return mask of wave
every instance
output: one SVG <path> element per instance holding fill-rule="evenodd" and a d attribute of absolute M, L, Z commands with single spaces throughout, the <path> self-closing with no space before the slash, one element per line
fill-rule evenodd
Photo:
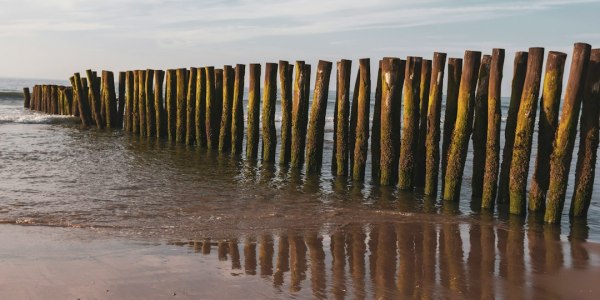
<path fill-rule="evenodd" d="M 54 115 L 50 115 L 38 113 L 24 113 L 23 111 L 17 112 L 0 112 L 0 124 L 10 123 L 33 124 L 65 124 L 76 123 L 80 120 L 77 118 L 72 116 Z"/>
<path fill-rule="evenodd" d="M 24 95 L 23 92 L 15 91 L 0 91 L 0 99 L 23 99 Z"/>

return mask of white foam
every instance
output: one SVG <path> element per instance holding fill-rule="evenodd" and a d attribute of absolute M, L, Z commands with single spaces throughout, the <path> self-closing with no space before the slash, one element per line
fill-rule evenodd
<path fill-rule="evenodd" d="M 10 110 L 0 110 L 0 124 L 9 123 L 34 124 L 55 124 L 72 123 L 76 122 L 78 118 L 71 116 L 55 115 L 51 115 L 34 112 L 27 111 L 16 109 L 12 109 Z"/>

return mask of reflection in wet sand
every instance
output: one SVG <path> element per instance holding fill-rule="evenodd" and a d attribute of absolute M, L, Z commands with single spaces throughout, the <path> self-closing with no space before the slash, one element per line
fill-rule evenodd
<path fill-rule="evenodd" d="M 497 224 L 491 216 L 482 215 L 478 222 L 466 223 L 378 223 L 365 225 L 361 223 L 350 223 L 323 235 L 320 231 L 290 232 L 245 238 L 243 246 L 244 273 L 248 276 L 258 275 L 273 284 L 276 292 L 282 295 L 294 295 L 319 299 L 331 298 L 338 299 L 493 299 L 497 298 L 518 299 L 560 299 L 565 297 L 553 290 L 551 279 L 563 273 L 577 270 L 598 271 L 600 255 L 591 253 L 583 240 L 586 230 L 579 228 L 571 228 L 568 242 L 561 242 L 560 227 L 538 225 L 522 218 L 509 217 L 506 224 Z M 212 247 L 216 247 L 219 260 L 231 260 L 231 270 L 240 269 L 240 253 L 236 239 L 213 241 L 206 239 L 202 242 L 174 243 L 180 245 L 188 245 L 195 251 L 210 255 Z M 525 222 L 532 226 L 524 227 Z M 237 276 L 242 274 L 231 272 Z"/>

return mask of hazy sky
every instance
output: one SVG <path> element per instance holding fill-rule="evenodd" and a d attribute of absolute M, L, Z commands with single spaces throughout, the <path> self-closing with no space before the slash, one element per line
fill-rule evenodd
<path fill-rule="evenodd" d="M 404 57 L 408 55 L 430 57 L 434 51 L 448 52 L 449 57 L 462 57 L 465 49 L 490 53 L 493 47 L 505 48 L 507 52 L 504 85 L 508 85 L 515 51 L 534 46 L 571 53 L 573 42 L 583 41 L 600 47 L 600 0 L 531 0 L 527 1 L 453 0 L 238 0 L 0 0 L 0 77 L 48 78 L 65 79 L 74 72 L 91 68 L 117 71 L 144 68 L 164 69 L 168 68 L 225 64 L 305 60 L 314 64 L 319 59 L 336 61 L 342 58 L 353 59 L 356 68 L 358 58 L 371 57 L 373 65 L 383 56 Z"/>

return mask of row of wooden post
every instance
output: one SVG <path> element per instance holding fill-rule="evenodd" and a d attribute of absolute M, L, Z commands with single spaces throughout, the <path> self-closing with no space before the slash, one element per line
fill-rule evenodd
<path fill-rule="evenodd" d="M 387 57 L 380 60 L 375 90 L 373 120 L 370 125 L 371 76 L 369 59 L 360 59 L 351 101 L 351 60 L 342 60 L 337 63 L 333 150 L 331 159 L 332 173 L 336 176 L 348 176 L 357 181 L 364 180 L 370 138 L 373 182 L 383 185 L 396 185 L 401 190 L 421 190 L 428 196 L 437 195 L 441 167 L 441 191 L 443 200 L 456 201 L 461 198 L 461 187 L 470 138 L 473 144 L 473 174 L 471 185 L 472 199 L 481 199 L 481 209 L 493 209 L 495 203 L 508 204 L 512 214 L 525 215 L 530 158 L 542 76 L 544 48 L 530 48 L 528 52 L 516 52 L 510 99 L 505 131 L 505 145 L 500 166 L 501 86 L 505 55 L 503 49 L 493 49 L 492 55 L 483 55 L 477 51 L 466 51 L 464 58 L 449 58 L 443 134 L 441 126 L 442 96 L 447 54 L 434 52 L 433 61 L 417 57 L 397 58 Z M 256 160 L 259 154 L 263 162 L 289 164 L 294 170 L 304 167 L 307 173 L 319 172 L 322 166 L 325 123 L 332 62 L 322 61 L 318 63 L 312 103 L 309 104 L 311 66 L 299 60 L 293 66 L 285 61 L 266 64 L 261 104 L 261 64 L 250 64 L 247 122 L 245 129 L 243 100 L 245 65 L 166 70 L 138 70 L 119 73 L 118 98 L 115 92 L 113 72 L 103 71 L 101 79 L 90 69 L 82 79 L 77 72 L 71 79 L 73 97 L 67 96 L 71 114 L 78 115 L 83 125 L 101 128 L 121 128 L 141 136 L 154 137 L 216 150 L 241 156 L 246 131 L 246 159 Z M 569 171 L 581 105 L 581 138 L 576 173 L 576 183 L 570 213 L 574 217 L 585 217 L 591 200 L 598 140 L 598 127 L 600 92 L 600 49 L 591 50 L 590 44 L 577 43 L 575 47 L 560 120 L 558 116 L 566 54 L 552 51 L 548 54 L 541 98 L 536 162 L 529 197 L 529 210 L 533 212 L 545 211 L 545 222 L 559 223 L 564 204 Z M 53 89 L 35 86 L 32 108 L 37 110 L 51 99 Z M 276 156 L 277 136 L 274 121 L 279 76 L 282 119 L 278 160 Z"/>
<path fill-rule="evenodd" d="M 29 87 L 23 88 L 24 100 L 24 107 L 33 110 L 50 114 L 65 115 L 73 115 L 72 98 L 73 100 L 72 88 L 63 86 L 53 85 L 35 85 L 30 92 Z"/>

